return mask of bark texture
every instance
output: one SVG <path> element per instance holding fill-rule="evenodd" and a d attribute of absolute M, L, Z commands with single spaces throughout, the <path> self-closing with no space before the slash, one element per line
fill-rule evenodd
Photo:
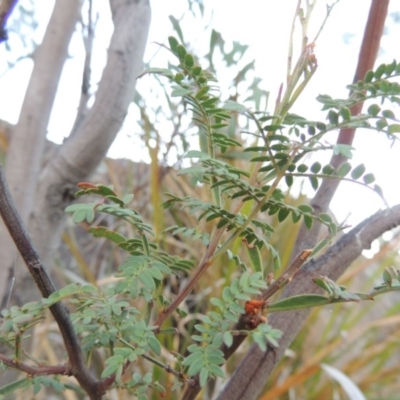
<path fill-rule="evenodd" d="M 49 262 L 54 251 L 58 246 L 65 216 L 64 209 L 71 202 L 76 191 L 76 183 L 86 179 L 93 172 L 103 158 L 120 129 L 127 113 L 128 108 L 133 99 L 136 79 L 142 69 L 142 61 L 145 48 L 150 20 L 150 8 L 148 0 L 136 1 L 131 0 L 127 2 L 113 2 L 113 20 L 115 28 L 108 51 L 108 60 L 99 85 L 94 104 L 87 116 L 74 136 L 67 140 L 41 174 L 38 189 L 38 196 L 31 222 L 31 229 L 32 235 L 36 240 L 36 245 L 43 260 Z"/>
<path fill-rule="evenodd" d="M 99 85 L 94 104 L 72 137 L 65 142 L 40 173 L 38 180 L 35 184 L 36 196 L 32 209 L 27 205 L 22 206 L 17 202 L 18 209 L 23 210 L 22 215 L 29 220 L 28 230 L 45 265 L 50 268 L 54 251 L 59 245 L 65 217 L 64 212 L 65 207 L 72 202 L 77 182 L 86 180 L 102 160 L 122 125 L 133 97 L 136 79 L 142 69 L 142 61 L 147 40 L 151 12 L 149 0 L 132 0 L 126 1 L 114 0 L 110 2 L 114 26 L 114 30 L 108 51 L 108 59 Z M 28 288 L 26 281 L 29 278 L 24 268 L 18 269 L 17 287 L 13 292 L 18 294 L 18 301 L 24 303 L 32 299 L 33 295 Z M 41 129 L 46 129 L 48 123 L 41 120 L 40 125 Z M 58 0 L 68 2 L 70 7 L 70 0 Z M 13 187 L 13 178 L 9 184 Z M 18 155 L 18 163 L 22 158 Z M 39 107 L 36 98 L 36 107 Z M 4 276 L 8 276 L 6 270 Z"/>
<path fill-rule="evenodd" d="M 13 131 L 7 152 L 6 175 L 14 201 L 23 221 L 27 223 L 35 201 L 36 189 L 46 139 L 47 127 L 63 66 L 68 53 L 68 46 L 78 18 L 82 0 L 57 0 L 42 43 L 34 54 L 34 66 L 22 107 L 19 120 Z M 12 242 L 2 222 L 0 228 L 0 252 L 5 268 L 0 269 L 0 299 L 5 292 L 10 268 L 15 261 L 16 253 Z"/>

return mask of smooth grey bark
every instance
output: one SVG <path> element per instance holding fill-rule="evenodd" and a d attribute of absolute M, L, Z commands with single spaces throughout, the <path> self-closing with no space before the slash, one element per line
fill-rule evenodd
<path fill-rule="evenodd" d="M 72 137 L 64 143 L 42 173 L 38 184 L 36 205 L 30 223 L 30 232 L 38 251 L 46 265 L 50 265 L 53 255 L 59 244 L 64 224 L 65 216 L 64 209 L 73 199 L 77 183 L 86 179 L 95 169 L 103 158 L 120 129 L 127 113 L 128 108 L 133 99 L 136 79 L 142 69 L 142 61 L 146 44 L 151 14 L 149 0 L 132 0 L 128 1 L 110 1 L 113 14 L 114 31 L 108 51 L 108 60 L 99 85 L 94 104 Z"/>
<path fill-rule="evenodd" d="M 67 139 L 57 152 L 47 163 L 43 171 L 38 171 L 44 155 L 43 151 L 48 120 L 51 110 L 52 101 L 43 105 L 42 97 L 46 92 L 52 93 L 53 99 L 56 92 L 58 79 L 48 75 L 32 76 L 32 87 L 38 90 L 28 90 L 26 102 L 31 106 L 27 110 L 26 124 L 30 134 L 37 137 L 21 136 L 21 140 L 15 143 L 15 153 L 8 152 L 8 163 L 15 163 L 29 170 L 32 182 L 20 172 L 19 181 L 10 175 L 9 182 L 19 211 L 24 219 L 28 219 L 28 230 L 45 265 L 51 267 L 54 250 L 58 248 L 63 227 L 65 206 L 71 203 L 78 182 L 86 180 L 102 160 L 121 127 L 133 98 L 136 79 L 142 69 L 142 61 L 147 40 L 151 14 L 149 0 L 110 0 L 114 29 L 108 52 L 108 59 L 95 98 L 94 104 L 71 138 Z M 13 293 L 19 303 L 24 303 L 34 298 L 37 291 L 30 283 L 30 278 L 22 264 L 18 263 L 16 274 L 16 286 Z M 8 275 L 14 259 L 15 251 L 11 242 L 2 241 L 0 250 L 4 261 L 7 254 L 8 260 L 1 272 L 0 281 L 3 285 L 1 293 L 4 297 Z M 80 5 L 79 0 L 58 0 L 57 4 L 64 4 L 63 15 L 73 4 Z M 45 36 L 52 36 L 54 28 L 50 24 Z M 43 84 L 46 89 L 40 89 L 40 80 L 51 81 Z M 59 62 L 61 69 L 66 56 L 66 52 Z M 38 108 L 41 112 L 37 118 Z M 71 26 L 75 26 L 76 18 Z M 61 53 L 61 49 L 53 52 Z M 49 64 L 54 62 L 48 58 Z M 47 54 L 43 51 L 43 58 Z M 65 47 L 68 47 L 69 38 Z"/>
<path fill-rule="evenodd" d="M 40 80 L 48 81 L 42 85 L 48 90 L 27 91 L 26 102 L 33 105 L 28 109 L 31 114 L 39 113 L 37 125 L 33 126 L 33 116 L 29 114 L 27 119 L 28 131 L 25 135 L 37 135 L 30 139 L 22 135 L 21 147 L 15 146 L 15 157 L 9 151 L 7 155 L 9 162 L 13 158 L 16 163 L 27 169 L 32 175 L 33 182 L 28 182 L 28 178 L 20 173 L 22 185 L 17 187 L 19 192 L 15 198 L 21 197 L 21 202 L 17 201 L 18 210 L 28 222 L 28 230 L 45 266 L 51 269 L 53 252 L 59 245 L 63 226 L 65 206 L 70 203 L 78 182 L 87 179 L 101 161 L 121 127 L 134 94 L 136 79 L 142 68 L 142 62 L 149 28 L 151 11 L 148 0 L 110 0 L 113 16 L 114 30 L 108 52 L 108 59 L 96 96 L 95 103 L 74 135 L 61 146 L 56 154 L 46 162 L 45 168 L 40 172 L 40 166 L 47 157 L 43 150 L 49 114 L 51 110 L 52 101 L 45 104 L 41 97 L 45 94 L 54 99 L 58 80 L 50 77 L 51 72 L 37 77 L 38 82 L 32 82 L 33 87 L 40 88 Z M 26 269 L 22 263 L 18 263 L 15 273 L 16 281 L 12 294 L 14 303 L 25 304 L 38 296 L 38 291 Z M 0 239 L 0 253 L 2 257 L 2 267 L 0 271 L 1 299 L 6 299 L 8 284 L 8 276 L 13 274 L 12 265 L 14 259 L 15 249 L 6 232 L 4 241 Z M 63 3 L 62 15 L 65 19 L 66 9 L 71 8 L 74 2 L 80 5 L 79 0 L 58 0 L 57 5 Z M 44 41 L 48 35 L 53 36 L 55 27 L 49 24 Z M 67 49 L 70 37 L 56 36 L 61 40 L 65 40 Z M 4 377 L 4 381 L 13 381 L 12 372 Z M 65 51 L 60 59 L 61 69 L 67 55 Z M 15 185 L 14 177 L 10 177 L 9 186 Z M 51 51 L 61 55 L 61 50 L 55 49 Z M 43 57 L 47 56 L 43 49 Z M 54 62 L 47 58 L 49 63 Z M 36 64 L 39 58 L 37 54 Z"/>
<path fill-rule="evenodd" d="M 47 127 L 63 66 L 68 53 L 68 46 L 78 18 L 82 0 L 57 0 L 42 43 L 37 49 L 34 55 L 34 66 L 22 107 L 18 123 L 14 128 L 10 139 L 5 170 L 8 183 L 17 208 L 24 222 L 26 223 L 34 205 L 37 181 L 41 164 L 46 137 Z M 15 260 L 15 248 L 2 222 L 0 226 L 0 250 L 3 266 L 0 270 L 0 299 L 2 298 L 6 289 L 9 268 Z"/>

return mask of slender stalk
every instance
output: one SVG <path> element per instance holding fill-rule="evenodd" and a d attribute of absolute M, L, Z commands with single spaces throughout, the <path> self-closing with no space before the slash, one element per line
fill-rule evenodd
<path fill-rule="evenodd" d="M 226 228 L 217 229 L 214 234 L 206 251 L 199 265 L 192 275 L 189 281 L 169 306 L 160 312 L 154 324 L 154 325 L 158 327 L 156 332 L 158 333 L 163 323 L 175 310 L 188 295 L 204 273 L 212 264 L 217 258 L 224 254 L 234 240 L 240 236 L 240 235 L 251 222 L 260 210 L 263 205 L 267 202 L 283 177 L 284 175 L 285 167 L 277 176 L 274 182 L 266 193 L 262 200 L 258 203 L 246 220 L 224 243 L 221 247 L 216 250 L 220 240 Z M 242 205 L 241 200 L 236 204 L 236 208 L 233 212 L 236 214 L 240 209 Z M 289 166 L 297 151 L 295 147 L 287 164 Z"/>
<path fill-rule="evenodd" d="M 0 353 L 0 361 L 6 365 L 10 368 L 16 369 L 32 376 L 51 375 L 72 375 L 72 373 L 68 366 L 69 365 L 60 365 L 40 367 L 33 367 L 29 365 L 19 362 L 12 358 L 6 356 Z"/>
<path fill-rule="evenodd" d="M 235 372 L 230 381 L 218 397 L 219 400 L 251 400 L 258 397 L 270 374 L 283 355 L 285 350 L 289 346 L 304 322 L 308 314 L 307 311 L 301 310 L 288 313 L 277 313 L 272 316 L 270 321 L 276 329 L 280 329 L 283 333 L 279 349 L 273 351 L 269 348 L 266 352 L 261 352 L 258 347 L 253 346 Z M 370 246 L 371 242 L 360 239 L 359 232 L 365 231 L 374 232 L 375 239 L 382 234 L 382 230 L 372 225 L 379 222 L 376 218 L 380 218 L 381 223 L 387 222 L 387 229 L 391 228 L 396 221 L 394 216 L 398 211 L 394 212 L 394 207 L 390 212 L 391 217 L 386 218 L 387 212 L 382 213 L 367 220 L 350 234 L 344 235 L 346 239 L 340 240 L 341 246 L 334 245 L 326 252 L 332 259 L 323 256 L 319 259 L 325 264 L 319 265 L 332 280 L 346 269 L 349 264 L 360 254 L 363 248 Z M 362 79 L 367 71 L 373 67 L 382 34 L 388 7 L 389 0 L 373 0 L 371 6 L 360 52 L 358 64 L 354 80 Z M 324 181 L 312 202 L 313 208 L 318 212 L 326 211 L 339 183 L 330 179 L 329 183 Z M 287 285 L 284 292 L 284 297 L 294 296 L 301 289 L 302 293 L 310 291 L 310 273 L 315 271 L 315 263 L 310 262 L 309 269 L 302 268 L 303 273 L 299 273 L 294 283 Z M 317 228 L 308 232 L 305 228 L 301 229 L 293 254 L 297 254 L 301 249 L 313 247 L 319 232 Z M 354 129 L 341 130 L 337 143 L 351 144 L 354 137 Z M 343 157 L 334 156 L 331 161 L 338 165 L 343 161 Z M 352 110 L 352 116 L 361 111 L 362 105 Z"/>
<path fill-rule="evenodd" d="M 55 287 L 42 263 L 40 258 L 27 232 L 23 222 L 16 209 L 6 181 L 2 165 L 0 163 L 0 213 L 7 228 L 31 275 L 35 283 L 42 295 L 46 298 L 55 291 Z M 99 390 L 98 382 L 86 366 L 80 344 L 70 318 L 68 309 L 60 301 L 49 308 L 58 325 L 62 335 L 65 347 L 69 357 L 69 361 L 71 372 L 92 400 L 100 399 L 102 394 Z"/>
<path fill-rule="evenodd" d="M 295 146 L 286 166 L 281 169 L 275 163 L 276 177 L 273 183 L 263 198 L 256 205 L 249 216 L 241 227 L 240 227 L 217 249 L 220 239 L 225 231 L 224 227 L 215 231 L 210 244 L 199 265 L 192 275 L 188 283 L 169 306 L 160 312 L 154 324 L 159 330 L 164 322 L 174 311 L 192 290 L 206 270 L 210 267 L 214 261 L 226 251 L 236 238 L 238 238 L 255 217 L 262 207 L 267 202 L 285 174 L 285 170 L 290 164 L 298 150 Z M 305 71 L 306 75 L 305 81 L 307 82 L 315 71 L 316 65 L 311 68 L 311 72 L 307 71 L 310 64 L 310 54 L 312 54 L 312 46 L 305 45 L 288 83 L 288 87 L 281 102 L 277 103 L 274 115 L 278 115 L 274 123 L 278 123 L 282 120 L 293 104 L 292 97 L 294 92 L 296 99 L 306 85 L 302 83 L 297 87 L 299 80 Z M 193 100 L 202 113 L 208 128 L 210 123 L 200 105 L 195 98 Z M 263 136 L 263 130 L 258 121 L 250 111 L 249 116 L 255 121 L 259 131 Z M 243 203 L 239 200 L 233 208 L 233 213 L 239 213 Z M 256 168 L 250 178 L 251 183 L 255 181 L 258 174 L 258 168 Z M 209 147 L 210 156 L 214 156 L 213 149 Z M 269 146 L 268 142 L 268 138 L 264 138 L 266 146 Z M 269 150 L 272 162 L 276 162 Z M 209 140 L 208 145 L 212 145 Z"/>
<path fill-rule="evenodd" d="M 186 381 L 187 379 L 183 373 L 179 371 L 174 370 L 173 368 L 168 365 L 161 362 L 148 354 L 145 353 L 140 356 L 145 359 L 162 368 L 169 373 L 177 377 L 182 381 Z M 127 347 L 133 349 L 131 350 L 135 350 L 137 349 L 128 342 L 121 338 L 117 339 Z"/>

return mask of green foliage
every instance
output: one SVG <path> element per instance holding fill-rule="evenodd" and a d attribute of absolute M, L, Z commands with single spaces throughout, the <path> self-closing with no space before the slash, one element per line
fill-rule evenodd
<path fill-rule="evenodd" d="M 222 255 L 229 251 L 229 257 L 235 258 L 243 273 L 222 290 L 221 297 L 208 300 L 214 308 L 199 318 L 203 323 L 193 325 L 196 332 L 190 338 L 195 342 L 186 348 L 191 353 L 180 362 L 189 376 L 199 375 L 200 386 L 204 386 L 209 378 L 226 376 L 221 368 L 225 361 L 220 346 L 231 346 L 234 336 L 233 325 L 245 311 L 242 303 L 258 295 L 266 287 L 264 267 L 260 251 L 265 247 L 274 255 L 275 267 L 279 269 L 279 255 L 269 242 L 275 228 L 261 215 L 276 216 L 281 224 L 291 215 L 292 223 L 297 223 L 302 217 L 309 230 L 316 220 L 327 226 L 333 238 L 338 228 L 328 214 L 315 215 L 312 207 L 307 204 L 293 206 L 287 203 L 280 181 L 291 187 L 297 179 L 307 178 L 316 191 L 322 179 L 345 179 L 368 186 L 375 180 L 362 163 L 354 168 L 347 161 L 337 168 L 317 162 L 309 165 L 302 160 L 310 153 L 329 150 L 351 158 L 351 148 L 344 146 L 321 146 L 321 140 L 326 133 L 338 128 L 356 126 L 365 127 L 370 119 L 378 117 L 380 110 L 371 106 L 366 115 L 353 118 L 349 108 L 357 103 L 353 97 L 349 100 L 334 100 L 327 96 L 318 97 L 328 111 L 326 123 L 308 120 L 289 113 L 278 116 L 257 116 L 244 106 L 234 101 L 223 101 L 217 88 L 215 77 L 196 63 L 196 59 L 177 39 L 169 37 L 170 50 L 178 60 L 177 70 L 149 68 L 146 72 L 164 76 L 172 83 L 171 96 L 180 98 L 192 114 L 193 123 L 197 126 L 200 135 L 206 135 L 206 145 L 199 150 L 190 150 L 183 157 L 191 161 L 191 165 L 181 169 L 178 174 L 191 176 L 193 183 L 208 186 L 213 197 L 208 201 L 190 196 L 180 197 L 170 193 L 163 205 L 164 209 L 174 209 L 179 205 L 201 220 L 214 223 L 215 228 L 225 231 L 228 235 L 215 255 Z M 115 349 L 113 354 L 106 362 L 103 378 L 115 373 L 119 382 L 125 364 L 133 361 L 149 350 L 160 356 L 161 347 L 153 332 L 153 328 L 139 319 L 140 311 L 114 296 L 125 294 L 132 299 L 143 297 L 148 303 L 154 299 L 154 292 L 173 268 L 171 262 L 166 262 L 157 256 L 158 247 L 146 235 L 152 234 L 151 227 L 143 223 L 139 215 L 126 207 L 127 201 L 119 200 L 111 188 L 95 185 L 78 194 L 98 194 L 112 202 L 112 206 L 94 203 L 70 206 L 66 211 L 73 212 L 75 221 L 92 220 L 95 211 L 110 214 L 126 220 L 138 230 L 139 238 L 134 243 L 120 234 L 103 228 L 91 229 L 93 234 L 107 238 L 132 254 L 121 266 L 117 277 L 122 278 L 105 302 L 101 312 L 103 324 L 116 329 L 100 332 L 97 325 L 95 335 L 85 332 L 86 343 L 93 345 L 99 337 L 103 345 L 119 341 L 130 345 L 120 350 Z M 268 306 L 268 312 L 314 307 L 338 302 L 371 299 L 373 295 L 352 293 L 325 277 L 314 278 L 315 283 L 328 292 L 328 296 L 306 294 L 278 301 Z M 276 346 L 281 333 L 262 322 L 249 334 L 263 350 L 268 342 Z M 235 139 L 227 135 L 227 128 L 237 112 L 241 113 L 253 123 L 255 132 L 243 132 L 244 138 Z M 210 236 L 193 228 L 177 225 L 166 228 L 164 234 L 182 234 L 209 246 Z M 236 237 L 246 242 L 249 265 L 231 252 L 231 244 Z M 241 152 L 244 160 L 251 156 L 245 169 L 223 159 L 223 155 L 230 149 Z M 232 210 L 232 200 L 251 203 L 250 214 L 245 214 Z M 249 134 L 257 140 L 253 146 L 244 146 Z M 314 251 L 318 251 L 329 243 L 329 238 L 323 240 Z M 122 316 L 124 321 L 116 324 L 113 318 Z M 94 316 L 82 315 L 90 324 Z M 93 302 L 90 307 L 92 315 L 97 306 Z M 125 325 L 136 327 L 131 331 L 124 329 Z M 387 285 L 392 284 L 388 274 L 385 281 Z M 379 88 L 375 97 L 384 95 Z M 365 86 L 358 84 L 357 88 L 365 91 Z M 392 116 L 385 112 L 385 118 Z"/>
<path fill-rule="evenodd" d="M 290 390 L 296 397 L 319 398 L 331 398 L 337 387 L 332 385 L 332 380 L 323 374 L 320 367 L 322 363 L 336 367 L 359 387 L 365 398 L 392 398 L 395 392 L 398 373 L 397 344 L 397 333 L 400 325 L 398 297 L 397 292 L 358 304 L 333 304 L 328 307 L 314 307 L 308 320 L 291 346 L 293 357 L 286 357 L 269 379 L 266 390 L 270 398 L 284 398 Z M 396 271 L 389 266 L 398 264 L 399 256 L 399 245 L 391 240 L 379 239 L 379 249 L 373 258 L 359 257 L 340 279 L 338 286 L 350 286 L 373 296 L 375 290 L 388 290 L 384 276 L 387 268 L 391 271 L 392 281 L 397 286 Z M 285 387 L 285 393 L 274 390 Z M 281 379 L 281 385 L 276 386 L 277 379 Z M 379 382 L 373 379 L 380 373 Z M 381 281 L 382 285 L 375 286 Z"/>
<path fill-rule="evenodd" d="M 260 290 L 266 288 L 266 284 L 261 273 L 255 273 L 251 275 L 247 272 L 244 272 L 239 279 L 234 279 L 229 287 L 225 287 L 222 293 L 222 298 L 211 298 L 210 303 L 215 306 L 217 311 L 210 311 L 205 315 L 201 317 L 203 324 L 197 324 L 193 327 L 201 334 L 196 334 L 191 336 L 192 340 L 202 345 L 194 344 L 187 348 L 192 354 L 185 358 L 182 364 L 188 367 L 188 374 L 192 376 L 200 372 L 200 383 L 203 387 L 210 376 L 219 377 L 225 377 L 225 375 L 220 367 L 225 361 L 223 354 L 219 349 L 223 343 L 228 346 L 232 344 L 234 332 L 230 330 L 231 325 L 237 321 L 240 315 L 244 313 L 244 309 L 241 302 L 250 300 L 252 296 L 259 294 Z M 266 343 L 269 340 L 274 340 L 275 336 L 268 330 L 260 328 L 253 333 L 258 341 Z"/>
<path fill-rule="evenodd" d="M 355 105 L 361 102 L 379 99 L 382 105 L 386 101 L 396 104 L 400 104 L 400 84 L 394 79 L 400 75 L 400 65 L 394 60 L 390 65 L 382 64 L 374 71 L 368 71 L 364 80 L 348 86 L 352 93 L 348 99 L 333 99 L 327 95 L 321 95 L 316 99 L 323 104 L 323 110 L 329 110 L 328 118 L 330 123 L 339 126 L 344 123 L 352 123 L 364 128 L 380 130 L 384 132 L 389 136 L 400 132 L 400 127 L 392 110 L 386 109 L 382 110 L 381 106 L 375 103 L 371 104 L 367 109 L 367 113 L 356 116 L 351 116 L 350 108 Z"/>
<path fill-rule="evenodd" d="M 204 264 L 193 257 L 171 253 L 155 235 L 151 224 L 145 222 L 138 212 L 128 206 L 133 195 L 120 197 L 111 187 L 99 184 L 80 183 L 77 196 L 99 196 L 99 201 L 72 205 L 66 208 L 75 223 L 93 223 L 96 213 L 109 215 L 129 225 L 130 238 L 118 226 L 114 229 L 104 226 L 91 227 L 89 231 L 95 238 L 106 238 L 127 255 L 115 274 L 116 282 L 101 289 L 93 285 L 72 284 L 52 294 L 48 299 L 3 311 L 3 318 L 0 326 L 1 340 L 14 348 L 17 361 L 21 355 L 21 340 L 27 330 L 42 320 L 44 311 L 56 302 L 66 299 L 73 310 L 71 317 L 88 359 L 98 347 L 107 354 L 100 378 L 113 377 L 115 386 L 144 399 L 150 387 L 160 391 L 165 390 L 151 372 L 140 373 L 135 371 L 129 379 L 122 379 L 128 365 L 146 360 L 168 371 L 172 371 L 163 358 L 163 353 L 175 331 L 156 326 L 153 316 L 155 308 L 160 314 L 173 303 L 175 296 L 164 290 L 164 282 L 184 273 L 190 278 L 194 264 L 209 266 L 219 259 L 234 260 L 235 269 L 229 271 L 218 296 L 205 301 L 207 308 L 192 326 L 197 332 L 189 335 L 188 343 L 176 353 L 178 370 L 173 373 L 182 380 L 185 373 L 191 377 L 198 375 L 200 385 L 204 387 L 210 378 L 225 378 L 222 366 L 225 362 L 222 346 L 230 346 L 239 332 L 233 326 L 246 312 L 245 302 L 257 298 L 268 285 L 266 281 L 269 272 L 278 271 L 281 266 L 279 251 L 273 244 L 276 227 L 285 224 L 295 225 L 301 220 L 309 230 L 316 222 L 325 225 L 329 234 L 313 250 L 313 256 L 327 246 L 339 229 L 328 213 L 317 214 L 309 204 L 294 205 L 285 190 L 308 180 L 315 191 L 324 179 L 340 179 L 360 184 L 382 195 L 379 186 L 373 185 L 374 177 L 363 164 L 354 167 L 347 161 L 336 168 L 329 164 L 323 165 L 318 161 L 308 162 L 308 156 L 328 151 L 351 158 L 353 149 L 343 145 L 327 145 L 323 139 L 327 133 L 342 128 L 360 127 L 384 131 L 389 137 L 399 131 L 393 113 L 375 104 L 370 105 L 366 114 L 352 116 L 351 107 L 362 101 L 376 99 L 399 103 L 400 84 L 391 81 L 400 73 L 400 66 L 395 63 L 381 66 L 366 75 L 365 80 L 349 87 L 353 91 L 349 99 L 333 99 L 326 95 L 317 97 L 327 112 L 325 122 L 309 120 L 289 112 L 302 87 L 296 86 L 303 73 L 307 84 L 313 70 L 308 61 L 304 63 L 295 78 L 287 100 L 274 115 L 253 111 L 250 107 L 235 100 L 223 98 L 213 73 L 203 68 L 196 56 L 174 37 L 169 37 L 169 48 L 177 63 L 167 68 L 149 68 L 144 72 L 166 78 L 170 85 L 170 97 L 178 101 L 190 115 L 199 139 L 199 150 L 186 150 L 178 175 L 189 177 L 194 187 L 206 187 L 210 195 L 207 200 L 191 195 L 168 193 L 162 206 L 165 211 L 184 211 L 212 228 L 208 231 L 178 223 L 164 228 L 163 237 L 179 236 L 197 242 L 206 256 Z M 305 294 L 267 304 L 266 313 L 313 307 L 341 302 L 367 300 L 379 294 L 399 290 L 399 273 L 389 268 L 383 275 L 384 283 L 367 294 L 353 293 L 325 277 L 314 278 L 314 282 L 328 293 L 324 296 Z M 246 332 L 264 351 L 268 343 L 278 347 L 281 333 L 270 326 L 261 318 L 251 332 Z M 37 391 L 42 386 L 52 386 L 56 391 L 64 388 L 56 379 L 36 377 L 29 384 Z M 213 30 L 209 58 L 220 41 Z M 246 118 L 246 130 L 238 125 L 238 114 Z M 14 387 L 25 387 L 27 380 L 15 382 Z M 225 54 L 227 64 L 233 63 L 233 54 Z M 255 92 L 253 99 L 259 105 L 261 95 Z M 234 43 L 237 49 L 244 51 L 240 44 Z M 249 63 L 242 74 L 252 67 Z M 216 250 L 208 254 L 210 247 Z"/>

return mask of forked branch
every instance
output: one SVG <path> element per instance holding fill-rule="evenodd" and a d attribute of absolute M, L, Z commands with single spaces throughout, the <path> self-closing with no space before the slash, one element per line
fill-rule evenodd
<path fill-rule="evenodd" d="M 2 165 L 0 163 L 0 213 L 9 232 L 31 275 L 42 295 L 46 298 L 56 290 L 46 270 L 43 265 L 39 256 L 14 205 L 5 177 Z M 70 318 L 68 309 L 60 301 L 49 308 L 60 329 L 69 359 L 71 373 L 77 380 L 92 400 L 101 398 L 102 393 L 99 392 L 99 383 L 86 366 L 81 347 Z"/>

